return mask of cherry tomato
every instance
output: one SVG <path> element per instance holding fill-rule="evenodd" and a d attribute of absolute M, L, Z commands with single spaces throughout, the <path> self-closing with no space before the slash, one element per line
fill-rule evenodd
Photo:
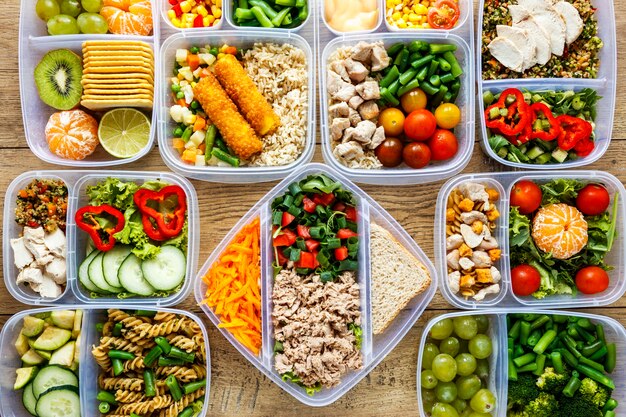
<path fill-rule="evenodd" d="M 539 186 L 537 186 L 534 182 L 527 180 L 518 181 L 512 188 L 510 198 L 510 205 L 518 207 L 521 214 L 530 214 L 539 208 L 542 200 L 542 192 Z"/>
<path fill-rule="evenodd" d="M 521 264 L 512 269 L 511 273 L 512 287 L 514 294 L 521 296 L 526 296 L 530 295 L 538 290 L 540 286 L 541 278 L 539 273 L 535 267 L 525 264 Z"/>
<path fill-rule="evenodd" d="M 432 154 L 432 160 L 444 160 L 452 158 L 458 152 L 458 142 L 456 136 L 451 131 L 444 129 L 437 129 L 431 138 L 427 142 Z"/>
<path fill-rule="evenodd" d="M 414 168 L 422 168 L 426 166 L 430 162 L 431 156 L 431 152 L 428 146 L 423 143 L 414 142 L 406 145 L 403 150 L 402 154 L 403 160 L 409 167 Z"/>
<path fill-rule="evenodd" d="M 404 124 L 404 132 L 408 139 L 415 141 L 426 141 L 432 136 L 436 129 L 436 120 L 433 114 L 429 111 L 425 109 L 419 109 L 410 113 L 407 117 Z"/>
<path fill-rule="evenodd" d="M 451 103 L 444 103 L 437 107 L 434 114 L 439 127 L 445 129 L 452 129 L 457 126 L 461 119 L 461 115 L 460 110 L 455 104 Z"/>
<path fill-rule="evenodd" d="M 380 113 L 379 120 L 379 124 L 383 126 L 386 137 L 394 137 L 402 134 L 405 121 L 405 117 L 402 111 L 396 108 L 387 108 Z"/>
<path fill-rule="evenodd" d="M 458 20 L 460 15 L 460 11 L 457 4 L 452 0 L 440 0 L 435 3 L 434 7 L 431 7 L 428 12 L 428 22 L 431 27 L 435 29 L 452 29 Z"/>
<path fill-rule="evenodd" d="M 391 138 L 387 137 L 375 150 L 375 154 L 383 166 L 388 167 L 394 167 L 400 165 L 402 162 L 402 158 L 403 144 L 399 139 L 395 138 Z"/>
<path fill-rule="evenodd" d="M 576 273 L 575 282 L 579 291 L 585 294 L 595 294 L 606 290 L 609 285 L 609 278 L 607 273 L 601 268 L 597 266 L 589 266 L 581 269 Z"/>
<path fill-rule="evenodd" d="M 406 113 L 410 113 L 415 110 L 424 109 L 427 104 L 427 97 L 423 90 L 419 88 L 415 88 L 405 93 L 405 94 L 400 97 L 401 106 Z"/>
<path fill-rule="evenodd" d="M 606 188 L 598 184 L 588 184 L 579 191 L 576 201 L 576 206 L 583 214 L 592 216 L 604 213 L 607 209 L 610 203 L 610 197 Z"/>

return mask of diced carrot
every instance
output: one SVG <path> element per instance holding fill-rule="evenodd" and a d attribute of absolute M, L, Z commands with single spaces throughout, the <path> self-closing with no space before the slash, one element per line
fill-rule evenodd
<path fill-rule="evenodd" d="M 206 145 L 204 142 L 202 143 L 198 146 L 198 151 L 200 151 L 202 155 L 203 154 L 205 153 Z"/>
<path fill-rule="evenodd" d="M 185 141 L 179 138 L 174 138 L 172 142 L 173 144 L 174 149 L 183 151 L 182 150 L 184 149 Z"/>
<path fill-rule="evenodd" d="M 196 54 L 187 54 L 187 62 L 191 70 L 194 71 L 199 67 L 200 63 L 199 56 Z"/>
<path fill-rule="evenodd" d="M 183 153 L 181 157 L 182 160 L 187 163 L 194 164 L 196 160 L 196 156 L 197 154 L 195 149 L 186 149 Z"/>
<path fill-rule="evenodd" d="M 181 98 L 176 101 L 177 104 L 183 107 L 188 107 L 188 106 L 184 98 Z"/>
<path fill-rule="evenodd" d="M 203 118 L 199 116 L 197 116 L 193 128 L 194 133 L 196 131 L 198 131 L 204 129 L 206 126 L 206 120 Z"/>
<path fill-rule="evenodd" d="M 228 46 L 224 51 L 224 53 L 234 55 L 238 54 L 237 53 L 237 48 L 233 46 Z"/>

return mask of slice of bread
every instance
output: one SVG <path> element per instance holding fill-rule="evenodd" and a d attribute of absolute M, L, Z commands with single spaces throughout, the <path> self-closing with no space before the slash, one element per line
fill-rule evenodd
<path fill-rule="evenodd" d="M 431 283 L 431 277 L 426 267 L 417 259 L 399 242 L 393 236 L 389 231 L 377 224 L 372 223 L 370 231 L 371 274 L 372 326 L 374 335 L 381 334 L 414 297 L 426 290 Z"/>

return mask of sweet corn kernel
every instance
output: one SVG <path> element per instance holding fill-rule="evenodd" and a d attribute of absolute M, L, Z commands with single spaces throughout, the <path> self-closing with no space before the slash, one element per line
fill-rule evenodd
<path fill-rule="evenodd" d="M 403 15 L 399 12 L 396 12 L 392 14 L 392 18 L 393 20 L 397 20 L 401 18 L 402 16 Z"/>
<path fill-rule="evenodd" d="M 402 10 L 404 14 L 407 14 L 411 12 L 410 8 L 405 6 L 404 6 Z"/>
<path fill-rule="evenodd" d="M 402 19 L 404 22 L 408 22 L 409 20 L 409 14 L 405 14 L 407 13 L 403 14 Z"/>
<path fill-rule="evenodd" d="M 208 15 L 208 12 L 206 8 L 202 5 L 201 5 L 197 7 L 196 12 L 197 13 L 200 15 L 201 15 L 204 17 Z"/>
<path fill-rule="evenodd" d="M 416 23 L 414 22 L 419 22 L 421 20 L 420 18 L 417 14 L 411 13 L 409 16 L 409 22 Z"/>
<path fill-rule="evenodd" d="M 176 14 L 174 10 L 169 10 L 168 13 L 168 17 L 171 21 L 172 20 L 176 18 Z"/>
<path fill-rule="evenodd" d="M 212 15 L 208 15 L 203 18 L 204 27 L 205 26 L 209 26 L 213 25 L 216 21 L 215 17 Z"/>
<path fill-rule="evenodd" d="M 211 9 L 212 15 L 216 18 L 220 18 L 222 14 L 222 12 L 220 8 L 214 5 L 212 7 L 211 5 Z"/>
<path fill-rule="evenodd" d="M 223 53 L 218 53 L 217 59 L 220 59 L 226 55 Z"/>
<path fill-rule="evenodd" d="M 197 83 L 194 81 L 190 83 L 190 85 L 192 88 L 196 88 L 195 87 Z"/>
<path fill-rule="evenodd" d="M 428 8 L 422 4 L 416 4 L 414 7 L 415 14 L 416 13 L 420 15 L 426 15 L 428 12 Z"/>
<path fill-rule="evenodd" d="M 430 27 L 431 26 L 427 23 L 423 23 L 422 26 L 422 28 L 429 29 Z"/>
<path fill-rule="evenodd" d="M 402 29 L 407 28 L 407 24 L 403 21 L 397 23 L 397 27 Z"/>
<path fill-rule="evenodd" d="M 214 3 L 217 7 L 222 8 L 222 0 L 215 0 Z"/>
<path fill-rule="evenodd" d="M 190 11 L 192 6 L 191 5 L 190 1 L 187 0 L 180 3 L 181 10 L 185 13 L 189 12 Z"/>

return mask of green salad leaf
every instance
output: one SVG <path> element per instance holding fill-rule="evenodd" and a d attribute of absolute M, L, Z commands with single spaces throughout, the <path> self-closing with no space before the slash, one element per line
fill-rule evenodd
<path fill-rule="evenodd" d="M 152 242 L 144 230 L 141 218 L 141 214 L 138 210 L 136 206 L 133 205 L 124 211 L 125 223 L 124 228 L 113 236 L 119 242 L 132 246 L 132 252 L 141 259 L 148 259 L 153 258 L 159 253 L 160 248 Z"/>
<path fill-rule="evenodd" d="M 141 187 L 134 182 L 125 182 L 118 179 L 109 177 L 104 181 L 102 181 L 93 186 L 88 186 L 86 192 L 92 205 L 100 205 L 107 204 L 117 208 L 122 211 L 134 205 L 133 197 L 135 192 Z"/>
<path fill-rule="evenodd" d="M 576 198 L 578 196 L 578 192 L 585 186 L 585 183 L 574 179 L 556 179 L 547 183 L 540 185 L 541 190 L 543 194 L 542 205 L 563 203 L 575 206 Z"/>

